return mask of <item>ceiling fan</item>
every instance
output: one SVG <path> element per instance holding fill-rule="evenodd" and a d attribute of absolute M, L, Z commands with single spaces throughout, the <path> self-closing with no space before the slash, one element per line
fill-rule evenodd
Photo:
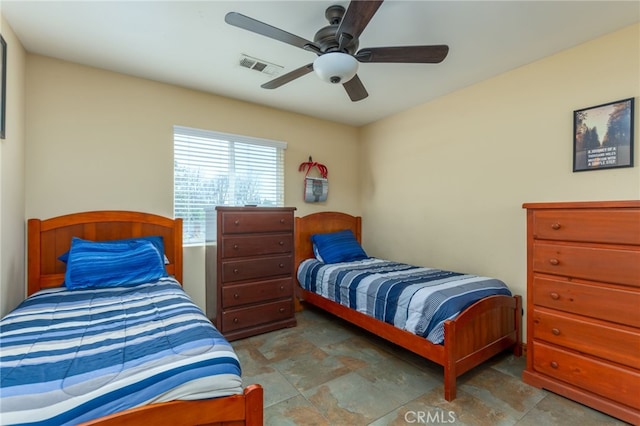
<path fill-rule="evenodd" d="M 313 71 L 323 80 L 335 84 L 342 84 L 351 100 L 355 102 L 366 98 L 368 94 L 357 74 L 358 63 L 441 63 L 450 51 L 447 45 L 380 47 L 365 48 L 358 50 L 359 37 L 380 6 L 384 1 L 370 1 L 352 0 L 346 9 L 339 5 L 332 5 L 326 9 L 325 16 L 330 24 L 317 31 L 312 42 L 303 38 L 236 12 L 230 12 L 224 18 L 228 24 L 277 40 L 314 53 L 318 56 L 314 61 L 261 85 L 264 89 L 275 89 Z"/>

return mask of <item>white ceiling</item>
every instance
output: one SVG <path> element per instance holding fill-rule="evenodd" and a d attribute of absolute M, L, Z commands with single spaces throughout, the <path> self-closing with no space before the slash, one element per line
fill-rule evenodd
<path fill-rule="evenodd" d="M 360 36 L 360 48 L 407 45 L 447 44 L 451 48 L 448 57 L 440 64 L 361 64 L 358 73 L 370 96 L 360 102 L 351 102 L 343 88 L 322 82 L 312 73 L 271 91 L 259 86 L 274 77 L 239 66 L 240 55 L 244 54 L 285 67 L 282 74 L 309 63 L 316 57 L 313 53 L 225 24 L 224 17 L 227 12 L 235 11 L 312 41 L 316 31 L 328 24 L 324 16 L 325 9 L 332 4 L 349 5 L 347 1 L 54 1 L 1 0 L 0 10 L 25 48 L 29 52 L 212 93 L 353 125 L 362 125 L 422 103 L 640 21 L 640 1 L 418 1 L 386 0 Z"/>

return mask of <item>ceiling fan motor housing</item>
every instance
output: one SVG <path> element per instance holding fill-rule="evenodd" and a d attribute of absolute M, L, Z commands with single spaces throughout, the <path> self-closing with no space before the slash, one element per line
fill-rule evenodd
<path fill-rule="evenodd" d="M 325 16 L 329 22 L 330 25 L 324 27 L 317 31 L 314 37 L 314 42 L 319 46 L 322 53 L 326 53 L 339 50 L 339 41 L 336 36 L 340 24 L 345 12 L 345 8 L 339 5 L 334 5 L 326 8 Z M 356 52 L 359 44 L 358 39 L 354 38 L 343 48 L 343 51 L 352 55 Z"/>

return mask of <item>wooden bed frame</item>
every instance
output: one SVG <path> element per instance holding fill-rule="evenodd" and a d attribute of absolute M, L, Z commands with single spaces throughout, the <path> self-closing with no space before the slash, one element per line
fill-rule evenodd
<path fill-rule="evenodd" d="M 68 250 L 73 236 L 95 241 L 158 235 L 163 237 L 166 257 L 170 260 L 166 270 L 182 283 L 182 257 L 183 253 L 182 240 L 182 219 L 172 219 L 152 214 L 127 211 L 93 211 L 66 215 L 44 220 L 36 219 L 28 219 L 28 275 L 27 294 L 30 295 L 43 288 L 60 286 L 64 280 L 65 264 L 57 258 Z M 128 425 L 153 424 L 190 425 L 242 425 L 261 426 L 263 422 L 263 388 L 258 384 L 245 387 L 243 394 L 204 400 L 164 402 L 131 409 L 85 423 L 89 425 Z"/>
<path fill-rule="evenodd" d="M 500 295 L 488 297 L 477 302 L 465 310 L 454 320 L 446 321 L 444 325 L 444 345 L 436 345 L 421 337 L 356 311 L 311 292 L 305 290 L 298 285 L 296 289 L 296 295 L 300 300 L 318 307 L 444 367 L 444 397 L 448 402 L 456 398 L 456 378 L 471 369 L 504 350 L 511 348 L 516 356 L 521 356 L 521 327 L 522 305 L 521 296 L 508 296 Z M 361 243 L 361 218 L 338 212 L 322 212 L 295 218 L 295 261 L 296 267 L 305 259 L 314 257 L 310 238 L 313 234 L 339 231 L 345 229 L 351 229 Z"/>

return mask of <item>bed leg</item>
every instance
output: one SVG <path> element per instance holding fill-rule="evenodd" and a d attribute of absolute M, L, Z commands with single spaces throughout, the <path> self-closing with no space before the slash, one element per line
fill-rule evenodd
<path fill-rule="evenodd" d="M 519 294 L 514 296 L 516 304 L 514 317 L 515 317 L 516 342 L 513 348 L 513 352 L 514 356 L 518 357 L 522 356 L 522 318 L 523 314 L 522 303 L 522 298 Z"/>
<path fill-rule="evenodd" d="M 454 357 L 454 341 L 453 336 L 455 336 L 455 323 L 449 320 L 444 322 L 444 350 L 445 354 L 444 371 L 444 397 L 446 401 L 451 401 L 455 399 L 456 395 L 456 381 L 457 377 L 456 372 L 456 365 Z"/>
<path fill-rule="evenodd" d="M 446 371 L 445 367 L 444 380 L 444 397 L 446 401 L 453 401 L 456 397 L 456 378 L 455 374 L 450 371 Z"/>

